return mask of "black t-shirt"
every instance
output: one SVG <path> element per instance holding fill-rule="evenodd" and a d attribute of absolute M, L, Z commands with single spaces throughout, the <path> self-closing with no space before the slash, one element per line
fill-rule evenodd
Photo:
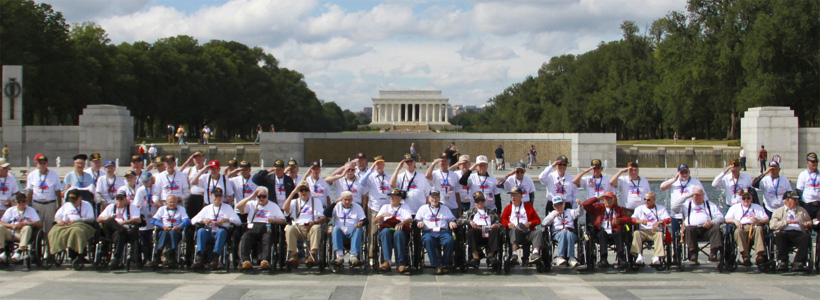
<path fill-rule="evenodd" d="M 496 158 L 503 158 L 503 156 L 504 152 L 502 148 L 497 148 L 495 151 Z"/>

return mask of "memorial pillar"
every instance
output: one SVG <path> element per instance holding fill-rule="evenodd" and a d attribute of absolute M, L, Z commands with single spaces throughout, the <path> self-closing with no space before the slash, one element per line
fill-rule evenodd
<path fill-rule="evenodd" d="M 449 123 L 449 109 L 448 105 L 445 104 L 444 106 L 445 108 L 444 117 L 444 121 L 445 123 Z"/>

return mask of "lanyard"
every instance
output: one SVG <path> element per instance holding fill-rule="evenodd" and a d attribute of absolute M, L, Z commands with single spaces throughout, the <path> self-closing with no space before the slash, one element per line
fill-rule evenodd
<path fill-rule="evenodd" d="M 736 193 L 738 189 L 738 183 L 740 175 L 739 174 L 737 179 L 732 178 L 732 179 L 729 180 L 733 180 L 733 194 L 737 194 Z"/>
<path fill-rule="evenodd" d="M 407 179 L 407 175 L 405 172 L 404 181 L 406 184 L 406 191 L 408 191 L 409 193 L 410 187 L 414 181 L 415 178 L 417 174 L 415 171 L 413 174 L 413 176 L 409 181 L 408 183 Z"/>
<path fill-rule="evenodd" d="M 602 190 L 603 176 L 602 174 L 600 178 L 598 181 L 595 185 L 595 190 L 596 196 L 600 196 L 599 191 L 600 190 Z M 593 182 L 595 182 L 595 179 L 593 175 Z"/>
<path fill-rule="evenodd" d="M 168 219 L 172 225 L 175 223 L 176 219 L 177 209 L 173 209 L 175 210 L 167 210 L 169 213 Z"/>
<path fill-rule="evenodd" d="M 217 210 L 216 209 L 213 217 L 214 221 L 217 221 L 220 213 L 221 211 L 222 206 L 221 204 Z M 212 206 L 212 210 L 213 212 L 213 208 Z"/>
<path fill-rule="evenodd" d="M 556 193 L 563 194 L 566 192 L 564 185 L 565 179 L 564 177 L 557 174 L 556 173 L 557 178 L 556 191 Z"/>
<path fill-rule="evenodd" d="M 146 191 L 146 192 L 147 199 L 149 210 L 152 204 L 152 189 L 151 187 L 147 187 L 143 186 Z"/>
<path fill-rule="evenodd" d="M 248 187 L 247 183 L 250 179 L 249 177 L 248 179 L 242 178 L 243 186 L 242 184 L 243 198 L 245 198 L 245 196 L 248 192 L 246 191 L 247 185 Z"/>
<path fill-rule="evenodd" d="M 45 182 L 47 175 L 48 174 L 42 175 L 43 174 L 39 175 L 40 179 L 39 187 L 43 188 L 45 186 Z"/>
<path fill-rule="evenodd" d="M 95 171 L 92 170 L 91 172 L 92 174 L 92 180 L 96 185 L 97 180 L 99 177 L 99 170 L 95 172 Z"/>
<path fill-rule="evenodd" d="M 122 217 L 123 221 L 127 220 L 128 216 L 125 215 L 127 211 L 125 211 L 129 208 L 127 205 L 126 207 L 122 209 Z M 116 218 L 117 215 L 120 211 L 115 204 L 114 210 L 114 214 Z"/>
<path fill-rule="evenodd" d="M 487 213 L 486 215 L 486 211 L 483 215 L 482 212 L 479 210 L 477 210 L 477 214 L 478 214 L 480 219 L 484 220 L 486 226 L 489 226 L 489 219 Z"/>
<path fill-rule="evenodd" d="M 562 229 L 565 229 L 566 227 L 566 225 L 564 225 L 566 217 L 565 218 L 566 211 L 565 209 L 565 211 L 561 213 L 558 217 L 559 217 Z"/>
<path fill-rule="evenodd" d="M 820 172 L 815 172 L 813 177 L 810 175 L 813 173 L 809 173 L 809 177 L 812 181 L 812 182 L 811 186 L 815 188 L 815 190 L 818 189 L 817 183 L 818 177 L 820 174 Z"/>
<path fill-rule="evenodd" d="M 379 189 L 382 194 L 385 195 L 388 193 L 388 189 L 386 188 L 381 188 L 385 186 L 385 178 L 386 174 L 382 174 L 379 180 Z M 379 178 L 379 174 L 375 177 Z"/>
<path fill-rule="evenodd" d="M 20 211 L 19 208 L 17 212 L 18 214 L 18 223 L 23 222 L 24 220 L 25 211 Z"/>
<path fill-rule="evenodd" d="M 656 206 L 652 209 L 650 209 L 650 213 L 651 211 L 655 217 L 656 221 L 660 221 L 659 217 L 657 213 L 657 206 Z"/>
<path fill-rule="evenodd" d="M 486 185 L 485 185 L 490 176 L 488 174 L 484 179 L 479 186 L 480 190 L 481 188 L 482 193 L 486 195 L 485 189 L 484 189 Z M 480 175 L 478 176 L 479 180 L 481 180 L 480 177 L 481 177 Z M 487 187 L 489 187 L 488 185 Z"/>
<path fill-rule="evenodd" d="M 743 218 L 745 218 L 746 214 L 746 213 L 750 211 L 752 207 L 752 205 L 750 205 L 749 208 L 748 208 L 744 211 L 743 212 L 741 216 L 741 220 Z"/>
<path fill-rule="evenodd" d="M 686 188 L 691 181 L 692 180 L 691 178 L 685 182 L 687 183 L 685 184 L 683 183 L 683 179 L 679 179 L 679 181 L 681 188 L 680 193 L 683 194 L 686 192 Z"/>
<path fill-rule="evenodd" d="M 516 208 L 516 218 L 518 222 L 519 223 L 520 223 L 521 215 L 521 210 L 523 206 L 523 202 L 521 205 Z"/>
<path fill-rule="evenodd" d="M 353 189 L 353 187 L 355 184 L 356 183 L 355 179 L 351 182 L 346 178 L 344 178 L 344 181 L 347 188 L 346 190 L 351 192 L 355 192 L 357 191 Z"/>
<path fill-rule="evenodd" d="M 308 203 L 306 200 L 300 207 L 300 208 L 297 214 L 297 220 L 301 215 L 301 213 L 304 208 Z M 312 210 L 311 212 L 311 220 L 315 220 L 315 216 Z M 313 209 L 314 205 L 313 206 L 314 199 L 307 200 L 311 202 L 311 206 Z"/>
<path fill-rule="evenodd" d="M 352 209 L 352 205 L 351 208 L 350 208 L 346 210 L 344 209 L 346 208 L 342 207 L 343 215 L 342 220 L 343 218 L 343 227 L 346 227 L 346 222 L 348 218 L 350 215 Z"/>
<path fill-rule="evenodd" d="M 81 179 L 84 179 L 84 172 L 83 175 L 81 175 L 75 171 L 75 174 L 77 178 L 78 183 L 78 187 L 85 187 L 84 185 L 84 181 Z"/>
<path fill-rule="evenodd" d="M 638 177 L 638 182 L 636 185 L 635 181 L 634 181 L 630 179 L 630 183 L 632 184 L 632 190 L 635 191 L 640 191 L 639 187 L 640 183 L 640 177 Z"/>
<path fill-rule="evenodd" d="M 395 208 L 392 212 L 392 216 L 397 218 L 398 213 L 401 207 L 401 205 L 399 205 L 399 206 Z"/>
<path fill-rule="evenodd" d="M 4 176 L 2 183 L 0 183 L 0 187 L 2 187 L 2 189 L 0 189 L 0 193 L 5 194 L 6 186 L 6 184 L 8 177 L 9 176 L 5 177 Z"/>
<path fill-rule="evenodd" d="M 437 208 L 439 208 L 434 212 L 433 213 L 433 208 L 432 206 L 428 207 L 430 208 L 431 216 L 431 221 L 434 220 L 435 220 L 437 226 L 439 220 L 439 216 L 438 216 L 441 209 L 441 208 L 440 204 Z M 435 219 L 432 218 L 435 217 Z"/>
<path fill-rule="evenodd" d="M 781 177 L 778 177 L 777 180 L 777 182 L 773 182 L 774 186 L 775 184 L 774 191 L 775 196 L 777 196 L 778 195 L 779 185 Z"/>
<path fill-rule="evenodd" d="M 612 228 L 612 219 L 613 219 L 615 214 L 614 209 L 609 209 L 605 208 L 605 211 L 604 220 L 606 223 L 606 227 Z"/>
<path fill-rule="evenodd" d="M 116 190 L 114 190 L 114 193 L 110 192 L 114 189 L 114 185 L 116 184 L 116 179 L 117 179 L 116 175 L 114 175 L 113 179 L 114 180 L 109 182 L 108 178 L 106 178 L 106 181 L 108 185 L 107 193 L 108 191 L 109 196 L 113 198 L 113 197 L 116 192 Z"/>
<path fill-rule="evenodd" d="M 449 171 L 446 177 L 442 171 L 439 171 L 442 179 L 442 184 L 441 182 L 442 187 L 446 187 L 445 188 L 450 186 L 449 179 Z"/>
<path fill-rule="evenodd" d="M 174 173 L 173 175 L 173 179 L 169 178 L 167 172 L 166 175 L 166 180 L 168 181 L 169 187 L 173 187 L 173 186 L 175 182 L 175 178 L 177 174 L 178 173 Z"/>
<path fill-rule="evenodd" d="M 212 191 L 211 184 L 212 178 L 209 174 L 208 179 L 208 180 L 206 188 L 208 203 L 206 204 L 210 204 L 211 202 L 211 200 L 210 195 Z M 219 177 L 218 179 L 217 177 L 216 182 L 214 185 L 214 190 L 217 186 L 218 188 Z"/>
<path fill-rule="evenodd" d="M 260 211 L 261 206 L 258 204 L 258 200 L 257 203 L 255 207 L 254 213 L 252 214 L 250 224 L 254 223 L 255 218 L 256 214 Z"/>

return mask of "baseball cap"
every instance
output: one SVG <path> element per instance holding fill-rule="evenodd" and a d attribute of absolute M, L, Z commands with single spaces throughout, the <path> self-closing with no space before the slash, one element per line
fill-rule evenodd
<path fill-rule="evenodd" d="M 564 203 L 564 200 L 562 196 L 554 196 L 552 199 L 553 205 L 559 205 Z"/>
<path fill-rule="evenodd" d="M 318 168 L 321 167 L 320 163 L 318 161 L 314 161 L 310 164 L 310 168 L 314 168 L 314 167 Z"/>
<path fill-rule="evenodd" d="M 429 196 L 440 196 L 440 192 L 435 190 L 431 190 L 429 194 Z"/>
<path fill-rule="evenodd" d="M 603 194 L 604 195 L 599 196 L 599 199 L 604 198 L 612 198 L 617 199 L 616 195 L 613 192 L 609 191 Z"/>
<path fill-rule="evenodd" d="M 251 168 L 251 164 L 249 162 L 245 161 L 242 161 L 239 163 L 239 167 L 242 168 Z"/>
<path fill-rule="evenodd" d="M 139 155 L 135 155 L 131 156 L 131 162 L 141 162 L 142 160 Z"/>
<path fill-rule="evenodd" d="M 73 201 L 73 200 L 78 198 L 79 197 L 79 193 L 77 190 L 73 189 L 69 191 L 68 191 L 66 196 L 69 201 Z"/>
<path fill-rule="evenodd" d="M 741 189 L 740 192 L 741 195 L 750 195 L 752 194 L 749 188 L 743 188 L 745 189 Z"/>
<path fill-rule="evenodd" d="M 121 191 L 117 193 L 115 197 L 118 201 L 120 199 L 124 199 L 126 198 L 126 194 L 125 191 Z"/>
<path fill-rule="evenodd" d="M 310 191 L 310 187 L 309 186 L 306 182 L 301 182 L 296 188 L 297 191 L 300 191 L 305 190 Z"/>
<path fill-rule="evenodd" d="M 297 161 L 295 160 L 289 160 L 287 163 L 288 166 L 298 166 Z"/>
<path fill-rule="evenodd" d="M 511 188 L 510 192 L 507 193 L 509 194 L 522 194 L 522 191 L 520 187 L 515 187 Z"/>
<path fill-rule="evenodd" d="M 677 169 L 679 172 L 685 170 L 689 170 L 689 168 L 687 164 L 683 163 L 679 165 Z"/>
<path fill-rule="evenodd" d="M 273 166 L 279 168 L 283 168 L 285 164 L 283 160 L 275 160 Z"/>
<path fill-rule="evenodd" d="M 776 161 L 772 161 L 767 165 L 770 167 L 777 167 L 779 168 L 780 166 L 778 162 Z"/>
<path fill-rule="evenodd" d="M 406 192 L 398 189 L 393 188 L 388 195 L 391 196 L 399 196 L 403 199 L 407 198 L 406 197 Z"/>
<path fill-rule="evenodd" d="M 470 161 L 470 156 L 468 155 L 461 155 L 459 158 L 459 162 L 466 161 Z"/>
<path fill-rule="evenodd" d="M 590 166 L 601 167 L 602 165 L 602 163 L 600 159 L 593 159 L 591 162 Z"/>
<path fill-rule="evenodd" d="M 518 162 L 520 163 L 515 163 L 514 165 L 514 169 L 524 169 L 526 168 L 524 163 L 522 163 Z"/>
<path fill-rule="evenodd" d="M 557 157 L 556 160 L 559 161 L 566 163 L 568 162 L 568 160 L 567 156 L 563 155 L 561 155 Z"/>
<path fill-rule="evenodd" d="M 626 165 L 628 165 L 628 167 L 633 168 L 639 168 L 638 163 L 636 162 L 630 162 Z"/>
<path fill-rule="evenodd" d="M 208 167 L 214 169 L 220 168 L 220 164 L 218 160 L 212 160 L 208 163 Z"/>
<path fill-rule="evenodd" d="M 90 160 L 93 161 L 99 161 L 101 160 L 101 156 L 100 153 L 94 153 L 90 155 Z"/>
<path fill-rule="evenodd" d="M 472 196 L 473 196 L 474 199 L 485 199 L 485 198 L 484 194 L 480 191 L 475 191 L 477 192 L 474 192 Z"/>
<path fill-rule="evenodd" d="M 233 167 L 238 167 L 238 162 L 236 160 L 232 159 L 228 161 L 228 166 Z"/>
<path fill-rule="evenodd" d="M 484 163 L 485 164 L 489 163 L 487 156 L 483 155 L 480 155 L 476 157 L 476 164 L 480 164 Z"/>
<path fill-rule="evenodd" d="M 783 197 L 784 201 L 786 199 L 792 198 L 790 199 L 795 199 L 799 200 L 800 198 L 800 196 L 797 192 L 793 191 L 786 191 L 788 192 L 784 193 Z"/>
<path fill-rule="evenodd" d="M 412 155 L 408 153 L 404 155 L 404 157 L 403 161 L 414 161 L 414 159 Z"/>
<path fill-rule="evenodd" d="M 144 171 L 140 177 L 140 181 L 142 182 L 146 182 L 150 180 L 151 180 L 152 176 L 151 172 L 147 171 Z"/>
<path fill-rule="evenodd" d="M 107 160 L 109 161 L 105 161 L 104 166 L 105 167 L 111 166 L 115 166 L 115 162 L 112 160 Z"/>
<path fill-rule="evenodd" d="M 87 160 L 88 158 L 88 156 L 84 154 L 78 154 L 73 157 L 73 160 L 81 159 L 83 160 Z"/>
<path fill-rule="evenodd" d="M 164 163 L 164 161 L 163 157 L 157 157 L 155 160 L 155 164 L 158 165 Z"/>
<path fill-rule="evenodd" d="M 362 152 L 357 153 L 354 157 L 355 158 L 362 159 L 366 159 L 366 155 Z"/>
<path fill-rule="evenodd" d="M 0 167 L 6 168 L 7 167 L 10 165 L 5 158 L 0 158 Z"/>
<path fill-rule="evenodd" d="M 447 153 L 443 153 L 445 152 L 441 153 L 438 157 L 439 158 L 446 158 L 448 157 Z"/>
<path fill-rule="evenodd" d="M 740 163 L 739 160 L 732 160 L 730 163 L 731 166 L 736 167 L 740 167 Z"/>
<path fill-rule="evenodd" d="M 34 156 L 34 161 L 48 161 L 48 159 L 46 155 L 42 153 L 39 153 Z"/>
<path fill-rule="evenodd" d="M 124 175 L 125 177 L 130 176 L 135 176 L 136 178 L 136 173 L 132 170 L 127 170 Z"/>
<path fill-rule="evenodd" d="M 204 154 L 200 151 L 195 151 L 192 156 L 195 157 L 204 156 Z"/>
<path fill-rule="evenodd" d="M 166 155 L 164 161 L 167 162 L 174 162 L 176 161 L 174 155 Z"/>
<path fill-rule="evenodd" d="M 216 196 L 217 195 L 223 195 L 223 190 L 221 189 L 223 188 L 217 187 L 213 189 L 211 193 L 212 194 Z"/>
<path fill-rule="evenodd" d="M 806 160 L 812 162 L 817 162 L 818 160 L 817 154 L 813 152 L 809 153 L 808 153 L 806 157 Z"/>
<path fill-rule="evenodd" d="M 374 161 L 377 162 L 383 162 L 385 161 L 383 157 L 381 156 L 376 156 L 375 158 L 374 156 Z"/>

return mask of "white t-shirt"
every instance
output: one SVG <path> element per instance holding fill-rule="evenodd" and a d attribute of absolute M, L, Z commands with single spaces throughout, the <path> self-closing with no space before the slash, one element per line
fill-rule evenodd
<path fill-rule="evenodd" d="M 203 195 L 205 205 L 212 203 L 211 193 L 217 186 L 223 190 L 223 199 L 229 199 L 233 197 L 234 193 L 233 184 L 230 183 L 227 176 L 220 174 L 217 179 L 212 178 L 210 174 L 204 174 L 199 178 L 197 186 L 204 191 L 206 191 Z"/>
<path fill-rule="evenodd" d="M 476 209 L 476 213 L 473 217 L 472 221 L 474 222 L 479 226 L 491 226 L 492 224 L 492 219 L 485 208 L 484 210 L 481 209 Z"/>
<path fill-rule="evenodd" d="M 349 209 L 344 207 L 341 203 L 337 203 L 333 209 L 334 225 L 342 230 L 346 234 L 352 232 L 358 222 L 366 218 L 367 216 L 361 206 L 355 203 L 353 203 Z"/>
<path fill-rule="evenodd" d="M 516 226 L 528 222 L 528 218 L 526 209 L 523 203 L 523 201 L 521 205 L 517 207 L 511 204 L 511 212 L 509 220 L 512 223 Z"/>
<path fill-rule="evenodd" d="M 84 172 L 90 174 L 92 178 L 93 183 L 95 186 L 95 191 L 96 189 L 96 184 L 99 178 L 106 177 L 107 173 L 105 170 L 101 169 L 95 172 L 91 167 L 87 167 L 89 168 L 84 169 Z"/>
<path fill-rule="evenodd" d="M 97 194 L 101 196 L 106 202 L 110 204 L 115 202 L 116 195 L 119 188 L 125 185 L 125 180 L 121 177 L 114 175 L 114 177 L 110 178 L 107 176 L 99 178 L 96 183 L 97 187 Z"/>
<path fill-rule="evenodd" d="M 469 185 L 463 186 L 459 184 L 458 187 L 458 191 L 460 195 L 462 202 L 468 203 L 472 203 L 473 201 L 472 195 L 470 193 L 470 189 Z M 453 171 L 459 179 L 463 176 L 463 172 L 460 170 Z"/>
<path fill-rule="evenodd" d="M 268 201 L 264 206 L 260 206 L 257 200 L 249 200 L 245 205 L 244 209 L 244 213 L 248 214 L 247 220 L 247 224 L 248 228 L 253 228 L 253 223 L 268 223 L 269 218 L 284 220 L 285 216 L 279 206 L 272 201 Z"/>
<path fill-rule="evenodd" d="M 669 190 L 670 200 L 670 205 L 674 207 L 678 203 L 685 201 L 686 197 L 690 194 L 695 186 L 699 186 L 703 190 L 703 186 L 699 180 L 695 178 L 691 177 L 687 180 L 683 180 L 680 178 L 671 183 Z M 682 219 L 683 217 L 682 213 L 676 213 L 673 217 L 677 219 Z M 704 192 L 704 201 L 708 201 L 708 197 Z"/>
<path fill-rule="evenodd" d="M 725 194 L 725 199 L 727 206 L 732 206 L 741 202 L 741 195 L 737 193 L 743 189 L 751 188 L 752 181 L 749 175 L 744 173 L 739 173 L 738 179 L 734 179 L 731 172 L 725 174 L 721 172 L 715 178 L 712 183 L 712 187 L 723 189 Z"/>
<path fill-rule="evenodd" d="M 558 175 L 558 171 L 552 172 L 553 168 L 550 164 L 539 176 L 540 182 L 546 186 L 546 196 L 547 202 L 551 202 L 555 196 L 562 196 L 565 202 L 571 203 L 573 209 L 577 209 L 578 205 L 576 201 L 578 196 L 578 188 L 572 183 L 573 177 L 566 173 L 562 176 Z"/>
<path fill-rule="evenodd" d="M 234 192 L 234 203 L 237 203 L 246 198 L 250 196 L 258 187 L 252 180 L 252 176 L 250 176 L 246 179 L 241 176 L 237 176 L 229 179 L 229 182 L 232 183 L 232 187 Z M 237 210 L 234 210 L 238 213 L 242 213 Z"/>
<path fill-rule="evenodd" d="M 779 176 L 777 179 L 773 179 L 769 174 L 760 180 L 759 185 L 759 189 L 763 195 L 763 201 L 765 208 L 772 212 L 783 205 L 783 195 L 788 191 L 792 191 L 791 183 L 789 179 L 783 176 Z"/>
<path fill-rule="evenodd" d="M 288 196 L 285 186 L 285 174 L 281 178 L 276 176 L 275 174 L 271 174 L 274 179 L 275 185 L 275 190 L 268 193 L 274 193 L 277 200 L 277 205 L 283 206 Z"/>
<path fill-rule="evenodd" d="M 39 170 L 36 169 L 27 176 L 26 189 L 32 192 L 32 200 L 40 202 L 45 202 L 57 199 L 56 191 L 62 190 L 62 186 L 58 175 L 54 170 L 50 170 L 45 174 L 41 174 Z"/>
<path fill-rule="evenodd" d="M 394 217 L 400 221 L 403 221 L 407 219 L 412 218 L 412 214 L 409 208 L 406 204 L 402 204 L 398 207 L 393 207 L 390 203 L 382 206 L 377 215 L 378 216 L 389 213 L 393 216 L 391 217 L 382 218 L 385 220 Z"/>
<path fill-rule="evenodd" d="M 692 199 L 688 199 L 681 208 L 684 219 L 684 226 L 697 226 L 705 223 L 711 220 L 715 226 L 723 221 L 723 216 L 719 209 L 718 205 L 709 201 L 704 201 L 701 205 L 696 205 Z"/>
<path fill-rule="evenodd" d="M 458 184 L 459 178 L 455 172 L 443 172 L 439 170 L 432 173 L 431 189 L 439 192 L 441 196 L 441 204 L 450 209 L 457 209 L 459 205 L 456 198 L 456 194 L 460 189 L 460 185 Z"/>
<path fill-rule="evenodd" d="M 795 209 L 786 209 L 785 213 L 786 215 L 786 221 L 798 220 L 797 219 L 797 210 Z M 800 224 L 794 223 L 796 224 L 788 224 L 783 230 L 803 231 L 802 230 L 802 228 Z"/>
<path fill-rule="evenodd" d="M 163 227 L 172 227 L 181 225 L 184 220 L 189 218 L 186 211 L 184 207 L 178 205 L 175 210 L 171 210 L 166 206 L 160 207 L 154 215 L 153 218 L 158 220 L 162 222 Z"/>
<path fill-rule="evenodd" d="M 152 146 L 151 146 L 148 151 L 149 156 L 154 157 L 158 156 L 157 155 L 157 151 L 156 147 Z"/>
<path fill-rule="evenodd" d="M 763 207 L 757 204 L 753 203 L 748 207 L 743 207 L 742 203 L 739 203 L 729 208 L 727 212 L 725 217 L 726 219 L 731 218 L 736 220 L 740 220 L 741 225 L 751 224 L 752 222 L 751 218 L 753 217 L 759 220 L 768 219 L 768 217 L 763 208 Z"/>
<path fill-rule="evenodd" d="M 559 214 L 557 210 L 553 210 L 549 215 L 546 216 L 542 222 L 542 225 L 546 227 L 551 224 L 553 225 L 553 231 L 559 231 L 565 229 L 574 229 L 574 220 L 578 218 L 581 215 L 582 211 L 581 209 L 565 209 L 563 213 Z"/>
<path fill-rule="evenodd" d="M 178 171 L 169 176 L 167 170 L 156 175 L 156 185 L 161 193 L 155 195 L 160 200 L 165 201 L 168 195 L 174 195 L 184 200 L 189 194 L 189 183 L 185 174 Z"/>
<path fill-rule="evenodd" d="M 129 207 L 117 208 L 115 203 L 110 204 L 101 212 L 100 217 L 105 218 L 109 217 L 113 215 L 116 221 L 121 224 L 126 221 L 132 219 L 140 217 L 139 208 L 132 204 L 128 204 Z"/>
<path fill-rule="evenodd" d="M 415 220 L 424 222 L 424 230 L 431 230 L 434 232 L 438 232 L 442 230 L 449 230 L 449 222 L 454 221 L 455 218 L 450 210 L 440 204 L 438 208 L 434 208 L 427 204 L 420 207 L 416 214 Z"/>
<path fill-rule="evenodd" d="M 598 197 L 608 192 L 615 192 L 611 185 L 609 184 L 610 178 L 607 176 L 602 174 L 600 178 L 594 178 L 593 175 L 589 175 L 583 176 L 580 182 L 580 187 L 584 189 L 586 193 L 586 198 Z"/>
<path fill-rule="evenodd" d="M 801 196 L 802 201 L 806 203 L 810 203 L 820 201 L 820 170 L 817 172 L 810 173 L 808 169 L 801 172 L 797 180 L 795 189 L 803 191 Z"/>
<path fill-rule="evenodd" d="M 129 203 L 134 204 L 134 200 L 136 199 L 136 189 L 139 187 L 133 188 L 132 188 L 127 184 L 125 184 L 117 189 L 117 191 L 115 195 L 121 193 L 125 193 L 127 199 Z"/>
<path fill-rule="evenodd" d="M 203 219 L 210 219 L 213 221 L 226 218 L 230 219 L 229 223 L 223 223 L 221 226 L 226 228 L 230 226 L 230 222 L 235 225 L 240 225 L 241 223 L 240 219 L 231 206 L 227 205 L 229 204 L 222 203 L 221 206 L 216 207 L 214 204 L 210 204 L 204 207 L 191 221 L 193 224 L 197 224 L 201 223 Z M 215 227 L 215 223 L 211 223 L 211 228 L 214 229 Z"/>
<path fill-rule="evenodd" d="M 530 202 L 530 193 L 535 192 L 535 186 L 531 177 L 525 176 L 520 180 L 517 179 L 516 176 L 509 176 L 504 183 L 504 189 L 509 192 L 514 187 L 520 187 L 522 191 L 522 202 Z"/>
<path fill-rule="evenodd" d="M 410 173 L 405 171 L 398 176 L 396 183 L 396 188 L 407 191 L 407 196 L 404 202 L 408 206 L 411 211 L 417 211 L 422 205 L 426 204 L 426 198 L 430 191 L 430 187 L 425 177 L 417 171 Z"/>
<path fill-rule="evenodd" d="M 290 205 L 289 215 L 293 219 L 293 223 L 301 225 L 317 221 L 323 216 L 323 208 L 322 201 L 312 198 L 306 202 L 301 199 L 292 199 Z"/>
<path fill-rule="evenodd" d="M 199 170 L 195 166 L 191 166 L 179 172 L 185 175 L 188 183 L 195 177 Z M 205 189 L 198 185 L 190 185 L 190 195 L 205 195 Z M 207 170 L 202 174 L 200 178 L 209 176 L 211 170 Z M 208 168 L 206 165 L 204 168 Z"/>
<path fill-rule="evenodd" d="M 363 205 L 362 201 L 362 197 L 366 190 L 361 186 L 361 181 L 357 178 L 349 179 L 345 176 L 334 181 L 333 186 L 336 192 L 336 198 L 338 199 L 343 191 L 350 191 L 353 195 L 353 200 L 355 204 Z"/>
<path fill-rule="evenodd" d="M 5 177 L 0 179 L 0 210 L 7 209 L 3 202 L 12 198 L 13 195 L 19 192 L 19 187 L 17 179 L 10 173 Z"/>
<path fill-rule="evenodd" d="M 153 230 L 155 226 L 147 221 L 151 219 L 157 211 L 158 207 L 154 203 L 154 195 L 159 193 L 156 183 L 150 187 L 147 187 L 143 185 L 139 185 L 139 186 L 136 190 L 135 198 L 131 203 L 135 205 L 140 209 L 140 213 L 145 216 L 146 220 L 146 226 L 140 228 L 140 230 Z"/>
<path fill-rule="evenodd" d="M 497 187 L 497 179 L 489 174 L 486 176 L 480 176 L 477 172 L 473 172 L 468 179 L 469 194 L 471 195 L 478 191 L 483 192 L 486 202 L 485 206 L 487 209 L 496 210 L 496 205 L 501 205 L 495 203 L 495 195 L 502 193 Z M 475 207 L 475 203 L 471 202 L 471 208 Z"/>
<path fill-rule="evenodd" d="M 369 180 L 361 182 L 368 188 L 368 205 L 370 210 L 375 211 L 379 211 L 382 206 L 389 204 L 389 197 L 390 187 L 389 183 L 390 179 L 389 175 L 385 173 L 380 175 L 378 172 L 373 172 L 366 178 Z"/>
<path fill-rule="evenodd" d="M 647 225 L 640 224 L 640 230 L 654 230 L 653 225 L 658 222 L 671 218 L 667 210 L 664 206 L 656 204 L 653 208 L 649 209 L 646 205 L 642 205 L 636 208 L 635 209 L 632 218 L 640 220 L 647 219 Z"/>
<path fill-rule="evenodd" d="M 38 215 L 36 210 L 30 206 L 26 206 L 25 210 L 21 213 L 16 205 L 7 209 L 0 220 L 7 223 L 14 225 L 23 222 L 35 222 L 40 221 L 39 215 Z"/>
<path fill-rule="evenodd" d="M 619 205 L 625 208 L 634 210 L 636 208 L 644 204 L 643 198 L 645 194 L 651 190 L 648 180 L 644 177 L 640 177 L 636 180 L 630 180 L 628 175 L 623 175 L 618 178 L 618 188 L 620 191 L 620 198 L 618 199 Z"/>
<path fill-rule="evenodd" d="M 61 208 L 57 210 L 55 214 L 54 221 L 73 221 L 71 222 L 77 221 L 81 219 L 94 218 L 94 209 L 90 203 L 86 201 L 82 201 L 79 209 L 74 206 L 71 202 L 65 202 Z"/>
<path fill-rule="evenodd" d="M 311 193 L 311 198 L 317 200 L 321 203 L 323 208 L 327 201 L 330 196 L 331 189 L 329 184 L 323 178 L 319 178 L 315 180 L 311 177 L 304 180 L 308 185 L 310 189 Z M 284 205 L 286 198 L 282 198 L 280 205 Z"/>

